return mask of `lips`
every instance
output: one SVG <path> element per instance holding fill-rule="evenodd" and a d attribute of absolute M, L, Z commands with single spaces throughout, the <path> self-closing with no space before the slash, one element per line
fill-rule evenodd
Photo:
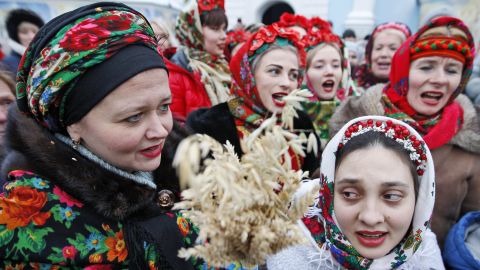
<path fill-rule="evenodd" d="M 328 93 L 333 91 L 334 90 L 335 82 L 332 80 L 326 80 L 322 85 L 323 90 Z"/>
<path fill-rule="evenodd" d="M 284 92 L 279 92 L 277 93 L 272 94 L 272 99 L 274 103 L 277 107 L 283 107 L 287 104 L 286 103 L 282 98 L 288 94 Z"/>
<path fill-rule="evenodd" d="M 144 156 L 148 158 L 155 158 L 161 155 L 162 149 L 163 149 L 163 145 L 162 144 L 158 144 L 141 150 L 140 153 Z"/>
<path fill-rule="evenodd" d="M 444 93 L 437 91 L 426 91 L 428 92 L 424 92 L 420 95 L 421 97 L 422 102 L 426 104 L 431 106 L 435 106 L 439 104 L 441 99 L 444 97 Z"/>
<path fill-rule="evenodd" d="M 377 65 L 380 70 L 389 70 L 391 65 L 391 63 L 389 62 L 377 62 Z"/>
<path fill-rule="evenodd" d="M 358 240 L 363 246 L 368 247 L 377 247 L 381 245 L 382 245 L 385 240 L 388 233 L 389 232 L 377 231 L 356 231 L 356 236 Z"/>

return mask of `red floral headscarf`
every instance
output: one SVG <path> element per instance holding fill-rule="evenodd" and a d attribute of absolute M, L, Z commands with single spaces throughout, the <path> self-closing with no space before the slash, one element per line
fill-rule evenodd
<path fill-rule="evenodd" d="M 405 24 L 397 22 L 390 22 L 378 25 L 373 31 L 367 43 L 365 50 L 365 63 L 358 67 L 358 68 L 355 72 L 354 77 L 357 81 L 357 85 L 366 89 L 378 83 L 386 83 L 389 79 L 380 79 L 373 75 L 371 68 L 371 59 L 374 41 L 377 34 L 385 30 L 390 29 L 396 30 L 404 34 L 406 38 L 409 38 L 411 34 L 409 27 Z"/>
<path fill-rule="evenodd" d="M 279 27 L 286 28 L 295 26 L 299 26 L 303 28 L 307 31 L 312 27 L 312 25 L 311 21 L 307 18 L 301 15 L 298 15 L 285 12 L 281 16 L 278 22 L 277 23 Z"/>
<path fill-rule="evenodd" d="M 473 65 L 474 47 L 474 40 L 468 28 L 461 20 L 451 17 L 440 17 L 430 22 L 419 30 L 416 34 L 405 41 L 395 54 L 392 60 L 392 66 L 390 74 L 390 82 L 384 89 L 385 115 L 403 120 L 412 126 L 423 135 L 426 142 L 430 149 L 434 149 L 448 143 L 460 129 L 463 121 L 463 110 L 459 104 L 454 99 L 463 91 L 470 77 Z M 412 59 L 433 55 L 456 58 L 463 57 L 464 64 L 461 81 L 457 88 L 452 94 L 448 103 L 439 114 L 426 118 L 418 115 L 416 111 L 411 107 L 406 98 L 409 88 L 409 84 L 408 80 L 410 67 Z M 432 28 L 440 26 L 445 26 L 457 28 L 464 32 L 467 36 L 466 42 L 457 38 L 444 36 L 420 38 L 423 33 Z"/>
<path fill-rule="evenodd" d="M 301 70 L 305 65 L 305 53 L 298 33 L 292 30 L 281 28 L 274 24 L 262 28 L 249 39 L 235 55 L 231 61 L 230 66 L 232 74 L 232 84 L 231 91 L 237 98 L 228 102 L 231 113 L 235 117 L 237 127 L 244 127 L 251 130 L 259 126 L 262 121 L 267 117 L 268 112 L 261 101 L 256 86 L 252 66 L 253 61 L 274 43 L 280 46 L 294 46 L 297 50 L 299 54 Z M 299 77 L 299 86 L 301 81 Z"/>

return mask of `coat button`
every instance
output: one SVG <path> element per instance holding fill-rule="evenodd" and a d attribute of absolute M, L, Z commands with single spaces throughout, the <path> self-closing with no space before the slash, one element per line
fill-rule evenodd
<path fill-rule="evenodd" d="M 164 189 L 158 192 L 157 201 L 157 203 L 160 207 L 165 208 L 171 208 L 174 204 L 174 199 L 175 197 L 172 191 Z"/>

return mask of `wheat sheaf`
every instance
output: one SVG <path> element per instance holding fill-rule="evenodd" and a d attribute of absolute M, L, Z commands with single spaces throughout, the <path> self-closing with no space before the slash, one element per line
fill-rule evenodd
<path fill-rule="evenodd" d="M 304 132 L 293 129 L 293 118 L 297 116 L 296 109 L 301 109 L 300 102 L 305 101 L 311 95 L 308 90 L 295 90 L 284 98 L 286 105 L 277 119 L 278 114 L 274 114 L 263 122 L 257 129 L 241 140 L 243 156 L 239 159 L 230 143 L 222 145 L 208 135 L 193 135 L 184 140 L 179 146 L 173 163 L 179 175 L 183 201 L 175 205 L 175 209 L 181 209 L 184 215 L 199 228 L 199 235 L 195 247 L 179 250 L 179 256 L 185 258 L 200 257 L 214 267 L 223 267 L 233 262 L 240 263 L 246 267 L 264 264 L 267 257 L 289 246 L 302 243 L 305 239 L 296 222 L 313 202 L 314 193 L 318 190 L 318 186 L 312 186 L 312 189 L 302 194 L 295 194 L 304 178 L 308 177 L 308 172 L 292 170 L 290 150 L 305 158 L 305 153 L 309 151 L 318 152 L 317 139 L 312 133 L 307 137 Z"/>

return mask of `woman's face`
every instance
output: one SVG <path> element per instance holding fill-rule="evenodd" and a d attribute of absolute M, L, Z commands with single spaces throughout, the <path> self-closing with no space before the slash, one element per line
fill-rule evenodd
<path fill-rule="evenodd" d="M 226 26 L 227 25 L 223 24 L 221 26 L 214 28 L 213 28 L 209 26 L 204 26 L 202 27 L 203 31 L 204 41 L 205 50 L 209 53 L 214 56 L 222 56 L 224 52 L 224 49 L 226 45 Z"/>
<path fill-rule="evenodd" d="M 356 250 L 364 257 L 371 259 L 375 259 L 385 256 L 403 239 L 410 227 L 415 207 L 415 195 L 413 179 L 408 164 L 397 153 L 382 146 L 373 146 L 368 148 L 357 150 L 348 154 L 341 162 L 336 171 L 334 193 L 334 210 L 338 224 L 344 234 Z"/>
<path fill-rule="evenodd" d="M 24 47 L 28 47 L 28 46 L 33 39 L 36 34 L 39 30 L 39 27 L 29 22 L 23 22 L 21 23 L 20 23 L 17 29 L 18 29 L 18 37 L 20 44 L 24 46 Z"/>
<path fill-rule="evenodd" d="M 4 134 L 5 136 L 5 131 L 7 123 L 8 111 L 8 107 L 11 103 L 15 102 L 15 97 L 12 93 L 9 86 L 2 80 L 0 78 L 0 145 L 2 145 Z"/>
<path fill-rule="evenodd" d="M 373 47 L 371 55 L 371 69 L 373 74 L 378 78 L 384 79 L 388 79 L 390 73 L 391 65 L 392 58 L 395 52 L 401 45 L 403 41 L 399 33 L 391 33 L 395 30 L 385 30 L 377 34 L 374 38 Z"/>
<path fill-rule="evenodd" d="M 332 100 L 335 96 L 340 84 L 342 76 L 341 57 L 339 51 L 331 45 L 325 45 L 316 51 L 314 55 L 307 71 L 308 78 L 314 89 L 314 90 L 321 100 Z"/>
<path fill-rule="evenodd" d="M 151 22 L 151 25 L 159 44 L 162 51 L 171 47 L 171 45 L 169 39 L 169 33 L 164 31 L 163 30 L 157 23 L 153 22 Z"/>
<path fill-rule="evenodd" d="M 257 89 L 261 102 L 268 111 L 273 112 L 278 112 L 286 105 L 282 98 L 298 87 L 299 69 L 299 62 L 296 53 L 287 49 L 276 49 L 266 53 L 259 61 L 254 71 L 254 77 Z"/>
<path fill-rule="evenodd" d="M 67 127 L 68 132 L 72 139 L 76 140 L 81 139 L 82 145 L 109 163 L 117 167 L 130 172 L 135 171 L 153 171 L 160 165 L 161 153 L 167 136 L 171 130 L 173 125 L 172 116 L 169 106 L 171 102 L 171 95 L 166 71 L 162 69 L 152 69 L 140 73 L 122 84 L 109 94 L 78 122 Z"/>
<path fill-rule="evenodd" d="M 349 51 L 349 61 L 351 66 L 354 67 L 358 66 L 359 59 L 358 58 L 356 52 L 352 51 Z"/>
<path fill-rule="evenodd" d="M 448 102 L 452 94 L 460 84 L 463 70 L 463 64 L 459 61 L 452 58 L 434 56 L 417 59 L 411 63 L 409 73 L 409 89 L 407 95 L 407 100 L 410 105 L 417 113 L 428 116 L 438 113 Z"/>

